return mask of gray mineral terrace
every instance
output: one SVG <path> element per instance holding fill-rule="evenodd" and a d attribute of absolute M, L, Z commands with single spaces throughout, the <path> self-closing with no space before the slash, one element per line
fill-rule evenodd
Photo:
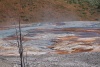
<path fill-rule="evenodd" d="M 24 54 L 25 58 L 27 53 L 27 57 L 28 63 L 26 63 L 30 65 L 30 67 L 100 67 L 100 22 L 98 21 L 67 21 L 69 22 L 65 22 L 45 23 L 41 23 L 25 24 L 21 24 L 22 35 L 24 51 Z M 0 65 L 4 65 L 7 64 L 6 66 L 0 66 L 3 67 L 7 67 L 7 65 L 9 65 L 8 67 L 20 67 L 20 62 L 18 50 L 17 39 L 16 35 L 16 31 L 17 28 L 18 31 L 18 26 L 17 24 L 15 30 L 15 25 L 13 25 L 9 26 L 7 27 L 9 28 L 3 29 L 0 28 Z M 4 62 L 7 60 L 8 62 Z M 11 63 L 8 63 L 9 61 Z M 3 60 L 4 59 L 6 60 Z"/>

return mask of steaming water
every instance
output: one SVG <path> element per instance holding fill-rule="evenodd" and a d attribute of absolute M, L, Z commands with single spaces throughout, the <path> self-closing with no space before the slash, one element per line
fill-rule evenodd
<path fill-rule="evenodd" d="M 89 21 L 72 21 L 68 22 L 62 22 L 62 24 L 60 23 L 42 23 L 32 24 L 32 26 L 30 27 L 26 27 L 22 28 L 22 32 L 26 32 L 27 30 L 34 29 L 48 29 L 61 28 L 73 28 L 71 27 L 80 28 L 100 28 L 100 22 L 98 21 L 99 22 Z M 15 35 L 15 29 L 9 29 L 7 30 L 1 30 L 0 33 L 0 38 L 2 38 L 13 35 L 14 33 Z M 34 33 L 34 32 L 33 31 L 33 33 Z"/>

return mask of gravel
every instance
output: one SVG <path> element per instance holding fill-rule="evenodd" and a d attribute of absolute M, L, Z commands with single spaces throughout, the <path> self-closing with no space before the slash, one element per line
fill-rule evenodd
<path fill-rule="evenodd" d="M 100 67 L 100 52 L 84 52 L 82 53 L 69 54 L 65 55 L 52 54 L 38 55 L 33 55 L 27 58 L 28 59 L 28 63 L 30 66 L 31 67 Z M 15 62 L 18 63 L 18 59 L 19 61 L 18 57 L 4 57 L 8 60 L 13 61 L 14 64 Z"/>

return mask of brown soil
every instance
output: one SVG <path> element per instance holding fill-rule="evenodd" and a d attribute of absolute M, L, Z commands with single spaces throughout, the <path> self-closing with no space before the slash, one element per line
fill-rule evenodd
<path fill-rule="evenodd" d="M 84 52 L 89 52 L 93 50 L 94 49 L 86 49 L 80 48 L 76 48 L 74 49 L 73 49 L 72 53 Z"/>
<path fill-rule="evenodd" d="M 62 50 L 56 50 L 55 53 L 60 54 L 68 54 L 68 51 Z"/>
<path fill-rule="evenodd" d="M 41 0 L 43 1 L 39 0 L 21 0 L 22 2 L 21 4 L 22 8 L 21 10 L 19 0 L 0 0 L 0 23 L 3 24 L 13 24 L 14 22 L 18 22 L 19 14 L 20 12 L 21 21 L 25 23 L 34 22 L 58 22 L 69 21 L 73 20 L 71 21 L 80 20 L 96 20 L 100 19 L 100 13 L 96 10 L 91 9 L 91 7 L 89 7 L 89 5 L 85 3 L 83 6 L 82 6 L 78 4 L 69 4 L 67 3 L 63 0 Z"/>

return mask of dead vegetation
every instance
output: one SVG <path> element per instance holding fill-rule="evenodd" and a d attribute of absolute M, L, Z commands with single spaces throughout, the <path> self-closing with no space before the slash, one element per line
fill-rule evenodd
<path fill-rule="evenodd" d="M 76 4 L 72 4 L 68 3 L 64 0 L 41 0 L 43 1 L 39 0 L 22 0 L 21 6 L 22 6 L 21 14 L 20 18 L 21 16 L 21 21 L 25 23 L 34 22 L 58 22 L 69 21 L 74 20 L 72 21 L 79 20 L 98 20 L 100 19 L 100 15 L 98 14 L 100 14 L 96 9 L 92 8 L 91 7 L 88 3 Z M 18 22 L 19 13 L 20 7 L 19 0 L 15 1 L 17 0 L 1 0 L 0 3 L 0 23 L 3 24 L 7 22 L 9 24 L 11 24 L 11 22 Z"/>

